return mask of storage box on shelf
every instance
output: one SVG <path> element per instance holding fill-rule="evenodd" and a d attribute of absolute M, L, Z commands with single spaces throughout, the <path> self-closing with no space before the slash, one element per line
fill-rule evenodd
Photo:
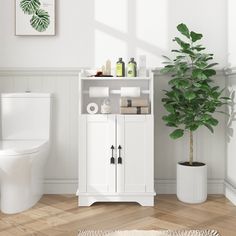
<path fill-rule="evenodd" d="M 78 190 L 79 202 L 79 206 L 88 206 L 96 202 L 120 201 L 137 202 L 145 206 L 152 206 L 154 203 L 154 149 L 153 145 L 154 141 L 153 92 L 153 76 L 150 72 L 150 77 L 136 77 L 132 78 L 128 77 L 85 77 L 81 73 L 79 79 L 79 185 Z M 128 97 L 132 104 L 126 104 L 120 100 L 121 96 L 126 95 L 130 93 L 136 96 L 140 93 L 140 97 L 135 99 L 141 99 L 148 114 L 121 114 L 122 108 L 133 108 L 132 103 L 132 97 Z M 111 103 L 111 114 L 100 114 L 100 106 L 105 97 L 109 96 Z M 87 113 L 87 105 L 92 102 L 98 104 L 99 108 L 98 113 L 92 115 Z M 91 87 L 101 87 L 100 91 L 95 89 L 91 89 Z M 134 105 L 138 105 L 137 100 L 133 100 Z M 130 90 L 124 88 L 135 88 Z M 99 98 L 99 91 L 101 96 Z"/>

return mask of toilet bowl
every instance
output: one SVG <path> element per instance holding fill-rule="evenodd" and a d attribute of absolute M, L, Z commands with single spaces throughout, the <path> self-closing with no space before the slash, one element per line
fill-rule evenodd
<path fill-rule="evenodd" d="M 49 144 L 50 118 L 50 94 L 44 94 L 25 93 L 21 94 L 1 94 L 1 118 L 2 140 L 0 140 L 0 210 L 4 213 L 11 214 L 21 212 L 30 208 L 40 199 L 43 193 L 43 187 L 44 171 L 49 151 L 50 143 Z"/>

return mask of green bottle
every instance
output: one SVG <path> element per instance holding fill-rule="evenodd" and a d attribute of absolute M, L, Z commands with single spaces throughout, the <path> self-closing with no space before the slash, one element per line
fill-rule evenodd
<path fill-rule="evenodd" d="M 134 60 L 134 58 L 131 58 L 128 64 L 127 69 L 127 76 L 130 77 L 136 77 L 137 75 L 137 64 Z"/>
<path fill-rule="evenodd" d="M 116 64 L 116 76 L 119 77 L 124 77 L 125 75 L 125 64 L 122 60 L 122 58 L 119 58 L 118 62 Z"/>

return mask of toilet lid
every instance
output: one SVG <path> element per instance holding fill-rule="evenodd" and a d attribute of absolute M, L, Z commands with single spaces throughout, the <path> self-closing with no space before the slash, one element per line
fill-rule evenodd
<path fill-rule="evenodd" d="M 0 143 L 0 155 L 11 155 L 24 154 L 28 154 L 36 152 L 41 148 L 48 143 L 46 140 L 1 140 Z"/>

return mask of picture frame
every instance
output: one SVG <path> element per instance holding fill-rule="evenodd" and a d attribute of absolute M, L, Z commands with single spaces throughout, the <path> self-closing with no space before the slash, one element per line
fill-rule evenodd
<path fill-rule="evenodd" d="M 56 15 L 55 12 L 55 0 L 15 0 L 15 35 L 18 36 L 54 36 L 55 34 Z"/>

